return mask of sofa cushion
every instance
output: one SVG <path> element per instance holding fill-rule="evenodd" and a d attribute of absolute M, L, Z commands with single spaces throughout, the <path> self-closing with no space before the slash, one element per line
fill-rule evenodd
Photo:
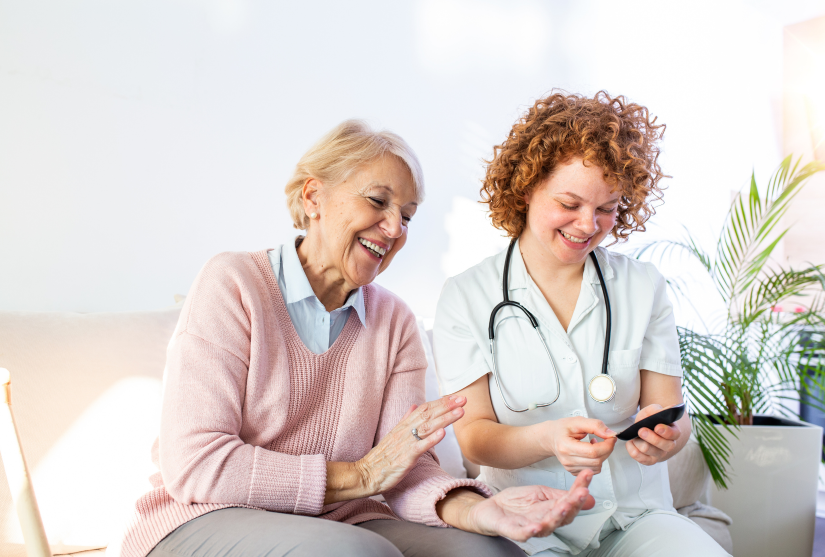
<path fill-rule="evenodd" d="M 180 312 L 180 305 L 160 311 L 86 314 L 70 313 L 0 312 L 0 365 L 12 373 L 12 400 L 16 420 L 49 541 L 55 554 L 73 553 L 83 549 L 105 547 L 132 512 L 134 501 L 150 487 L 148 477 L 156 471 L 150 459 L 150 449 L 159 429 L 161 386 L 166 350 Z M 693 440 L 669 462 L 670 482 L 676 508 L 687 507 L 702 498 L 710 479 L 697 443 Z M 4 471 L 0 466 L 0 556 L 23 557 L 25 553 L 20 528 L 11 502 Z M 444 469 L 456 477 L 466 477 L 460 450 L 451 427 L 443 441 L 435 448 Z M 418 322 L 428 361 L 426 392 L 428 400 L 439 398 L 428 331 Z M 712 520 L 702 515 L 690 518 Z"/>
<path fill-rule="evenodd" d="M 699 445 L 693 434 L 682 450 L 667 461 L 669 479 L 674 507 L 678 509 L 691 505 L 700 500 L 707 500 L 707 494 L 710 484 L 710 474 Z"/>
<path fill-rule="evenodd" d="M 159 311 L 86 314 L 31 312 L 0 312 L 0 365 L 11 372 L 14 413 L 47 534 L 54 553 L 67 554 L 87 548 L 105 547 L 126 521 L 138 497 L 151 487 L 147 478 L 156 471 L 150 459 L 150 449 L 159 429 L 161 385 L 167 347 L 181 310 L 182 298 L 176 306 Z M 25 555 L 22 537 L 2 466 L 0 469 L 0 556 L 13 557 Z M 467 477 L 452 428 L 436 450 L 444 469 L 458 477 Z M 421 324 L 421 335 L 428 361 L 427 394 L 429 399 L 439 398 L 429 339 Z"/>
<path fill-rule="evenodd" d="M 434 448 L 441 467 L 452 476 L 458 478 L 467 478 L 468 474 L 460 448 L 452 426 L 448 426 L 445 431 L 445 438 Z M 432 331 L 425 329 L 423 321 L 418 319 L 419 331 L 425 350 L 428 366 L 425 378 L 425 396 L 428 401 L 437 399 L 441 396 L 439 391 L 432 348 Z"/>
<path fill-rule="evenodd" d="M 180 306 L 158 311 L 86 314 L 70 313 L 0 312 L 0 365 L 12 373 L 12 406 L 48 538 L 54 553 L 69 553 L 85 548 L 105 547 L 130 514 L 136 498 L 150 487 L 148 478 L 154 471 L 149 451 L 159 428 L 160 395 L 166 348 L 178 319 Z M 4 472 L 0 467 L 0 555 L 11 557 L 22 552 L 22 537 Z"/>

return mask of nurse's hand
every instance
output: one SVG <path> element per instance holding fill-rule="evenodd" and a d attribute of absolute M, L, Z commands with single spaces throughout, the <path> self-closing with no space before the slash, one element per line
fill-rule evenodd
<path fill-rule="evenodd" d="M 585 470 L 590 470 L 595 474 L 601 473 L 602 464 L 612 452 L 617 441 L 615 432 L 611 430 L 600 420 L 581 417 L 571 417 L 541 423 L 544 436 L 541 442 L 549 456 L 555 456 L 568 472 L 575 476 Z M 581 441 L 588 435 L 593 435 L 603 440 L 598 441 L 592 437 L 589 443 Z"/>
<path fill-rule="evenodd" d="M 629 455 L 635 460 L 644 465 L 651 465 L 668 459 L 676 447 L 676 442 L 681 436 L 681 430 L 677 423 L 667 425 L 661 424 L 656 426 L 654 431 L 648 428 L 642 428 L 639 432 L 639 437 L 627 442 L 626 447 Z M 636 417 L 636 422 L 664 409 L 660 404 L 651 404 L 640 411 Z"/>
<path fill-rule="evenodd" d="M 437 512 L 445 522 L 461 529 L 490 536 L 504 536 L 517 541 L 525 541 L 532 537 L 547 537 L 560 527 L 571 523 L 580 510 L 593 508 L 595 502 L 587 489 L 593 475 L 589 471 L 579 475 L 569 491 L 560 490 L 538 485 L 513 487 L 505 489 L 487 500 L 470 490 L 458 489 L 451 491 L 446 498 L 437 504 Z"/>

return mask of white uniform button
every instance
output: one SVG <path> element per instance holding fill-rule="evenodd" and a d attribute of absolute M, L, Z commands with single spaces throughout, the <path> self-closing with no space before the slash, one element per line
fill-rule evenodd
<path fill-rule="evenodd" d="M 574 355 L 570 355 L 569 357 L 568 355 L 568 360 L 570 363 L 574 363 L 577 361 L 577 357 Z"/>
<path fill-rule="evenodd" d="M 614 505 L 613 501 L 607 500 L 606 499 L 603 503 L 603 507 L 608 510 L 612 509 L 614 506 Z"/>
<path fill-rule="evenodd" d="M 584 415 L 584 413 L 580 410 L 576 410 L 572 412 L 572 416 L 574 416 L 579 417 Z"/>

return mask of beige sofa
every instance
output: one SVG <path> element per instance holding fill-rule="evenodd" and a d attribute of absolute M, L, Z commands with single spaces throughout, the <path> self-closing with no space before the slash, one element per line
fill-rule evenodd
<path fill-rule="evenodd" d="M 158 311 L 89 314 L 67 313 L 0 312 L 0 367 L 11 371 L 13 409 L 52 554 L 99 555 L 124 524 L 137 497 L 149 488 L 148 477 L 155 470 L 150 460 L 150 448 L 158 430 L 162 375 L 166 347 L 180 312 L 180 304 Z M 696 443 L 692 443 L 670 462 L 671 484 L 676 508 L 703 527 L 730 551 L 729 520 L 723 513 L 697 502 L 708 487 L 709 477 Z M 25 553 L 22 534 L 2 467 L 0 467 L 0 556 L 23 557 Z M 474 474 L 473 465 L 464 461 L 451 434 L 436 448 L 444 468 L 455 476 Z M 428 373 L 428 398 L 438 396 L 432 366 Z M 421 335 L 431 362 L 431 352 L 426 333 Z"/>

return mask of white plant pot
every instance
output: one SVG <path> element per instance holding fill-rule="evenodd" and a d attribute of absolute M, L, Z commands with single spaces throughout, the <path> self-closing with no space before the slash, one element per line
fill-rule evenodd
<path fill-rule="evenodd" d="M 732 451 L 729 490 L 720 490 L 711 485 L 710 503 L 730 516 L 733 522 L 730 528 L 734 557 L 811 557 L 813 545 L 819 466 L 822 442 L 822 428 L 803 422 L 765 416 L 756 416 L 753 426 L 743 426 L 738 433 L 738 439 L 726 432 Z"/>

